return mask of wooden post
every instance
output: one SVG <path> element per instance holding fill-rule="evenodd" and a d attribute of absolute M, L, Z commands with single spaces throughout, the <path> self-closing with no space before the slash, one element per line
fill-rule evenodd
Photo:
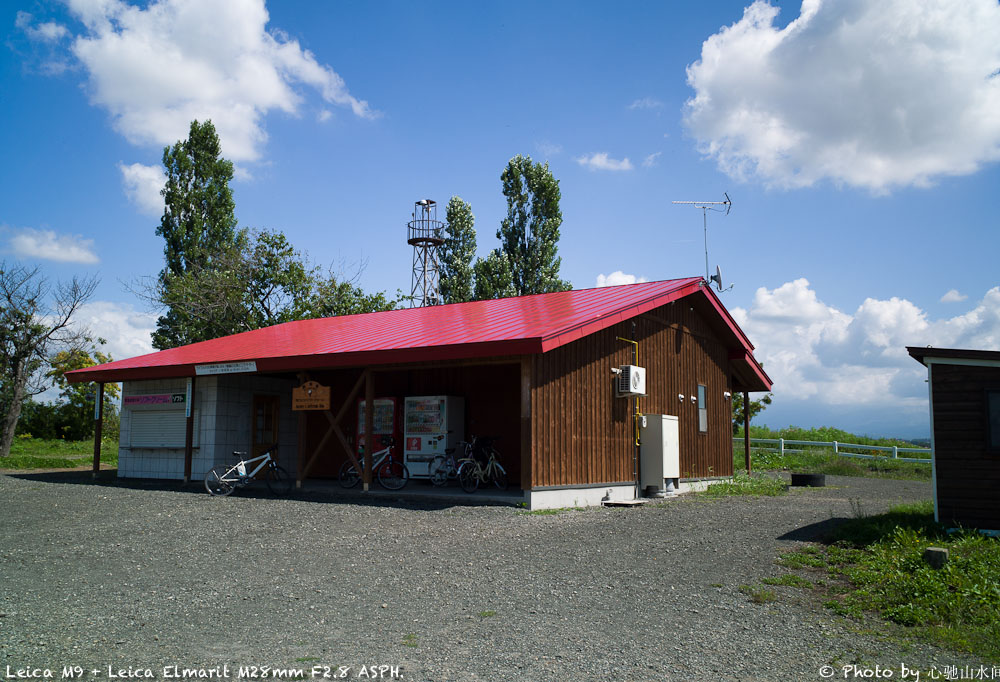
<path fill-rule="evenodd" d="M 98 476 L 100 468 L 100 462 L 102 438 L 104 383 L 98 381 L 98 387 L 95 406 L 95 413 L 94 417 L 95 421 L 94 450 L 92 475 L 95 480 Z"/>
<path fill-rule="evenodd" d="M 530 490 L 532 483 L 532 464 L 531 447 L 532 443 L 531 430 L 531 402 L 532 356 L 523 356 L 520 367 L 520 443 L 521 487 L 524 492 Z"/>
<path fill-rule="evenodd" d="M 374 380 L 373 373 L 370 368 L 365 370 L 365 445 L 363 479 L 363 491 L 368 492 L 372 477 L 373 454 L 377 451 L 373 432 L 374 410 Z"/>
<path fill-rule="evenodd" d="M 301 490 L 303 482 L 304 476 L 307 431 L 307 411 L 299 411 L 298 418 L 297 451 L 296 482 L 296 488 Z M 309 374 L 301 371 L 298 375 L 300 386 L 309 380 Z"/>
<path fill-rule="evenodd" d="M 749 392 L 743 392 L 744 419 L 744 435 L 745 457 L 745 463 L 748 476 L 751 474 L 751 440 L 749 428 L 750 426 Z"/>
<path fill-rule="evenodd" d="M 194 398 L 195 378 L 189 376 L 187 385 L 185 405 L 186 426 L 184 460 L 184 477 L 183 482 L 186 484 L 190 482 L 192 470 L 194 414 L 193 405 Z"/>
<path fill-rule="evenodd" d="M 300 411 L 298 417 L 297 469 L 296 478 L 296 488 L 301 490 L 303 483 L 304 475 L 307 432 L 307 411 Z"/>

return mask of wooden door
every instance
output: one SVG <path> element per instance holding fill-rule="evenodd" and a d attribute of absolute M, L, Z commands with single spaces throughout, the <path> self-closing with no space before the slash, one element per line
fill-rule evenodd
<path fill-rule="evenodd" d="M 252 420 L 251 447 L 251 456 L 256 457 L 278 442 L 279 402 L 279 397 L 274 395 L 254 395 L 252 403 L 253 407 Z"/>

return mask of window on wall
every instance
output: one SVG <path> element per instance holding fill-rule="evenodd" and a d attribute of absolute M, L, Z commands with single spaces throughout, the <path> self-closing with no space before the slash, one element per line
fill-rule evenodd
<path fill-rule="evenodd" d="M 704 433 L 708 431 L 708 424 L 707 405 L 706 392 L 707 390 L 705 385 L 698 385 L 697 390 L 698 419 L 699 427 L 699 431 Z"/>
<path fill-rule="evenodd" d="M 991 450 L 1000 451 L 1000 389 L 987 390 L 987 447 Z"/>

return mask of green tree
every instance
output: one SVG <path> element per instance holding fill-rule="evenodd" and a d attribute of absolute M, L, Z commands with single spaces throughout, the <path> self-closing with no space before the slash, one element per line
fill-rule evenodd
<path fill-rule="evenodd" d="M 162 193 L 166 208 L 156 233 L 164 238 L 165 266 L 157 278 L 143 281 L 135 287 L 135 292 L 157 307 L 166 308 L 153 335 L 153 345 L 160 350 L 290 321 L 322 316 L 389 309 L 396 305 L 384 293 L 366 294 L 351 281 L 330 274 L 324 275 L 296 250 L 281 231 L 237 229 L 230 183 L 234 166 L 220 156 L 221 144 L 211 121 L 191 123 L 189 138 L 164 149 L 163 161 L 168 176 Z"/>
<path fill-rule="evenodd" d="M 396 308 L 403 293 L 398 291 L 396 300 L 388 298 L 385 292 L 367 293 L 353 282 L 331 272 L 327 277 L 316 282 L 309 308 L 309 317 L 326 317 L 392 310 Z"/>
<path fill-rule="evenodd" d="M 192 265 L 187 272 L 170 278 L 168 283 L 161 282 L 151 298 L 171 311 L 204 338 L 215 338 L 311 316 L 309 310 L 316 273 L 280 231 L 250 231 L 245 229 L 239 231 L 233 243 L 217 251 L 209 264 Z"/>
<path fill-rule="evenodd" d="M 200 124 L 196 119 L 191 125 L 188 138 L 164 149 L 163 160 L 167 179 L 161 194 L 164 198 L 165 209 L 156 233 L 164 238 L 165 268 L 160 274 L 160 286 L 169 293 L 177 279 L 193 272 L 203 273 L 210 269 L 218 256 L 239 245 L 234 201 L 229 184 L 233 177 L 233 164 L 221 157 L 221 143 L 211 120 Z M 211 333 L 171 304 L 178 298 L 168 295 L 168 310 L 158 321 L 153 337 L 154 348 L 163 349 L 212 338 Z"/>
<path fill-rule="evenodd" d="M 172 279 L 169 287 L 162 284 L 149 297 L 153 302 L 166 306 L 207 338 L 215 338 L 296 320 L 393 309 L 397 303 L 383 293 L 367 294 L 351 280 L 331 272 L 324 273 L 291 245 L 281 231 L 250 231 L 245 229 L 240 231 L 234 244 L 216 253 L 210 265 L 192 267 L 190 271 Z"/>
<path fill-rule="evenodd" d="M 495 249 L 484 259 L 478 259 L 474 265 L 475 279 L 475 300 L 481 300 L 510 297 L 517 295 L 510 261 L 506 253 L 499 249 Z"/>
<path fill-rule="evenodd" d="M 732 425 L 733 435 L 737 435 L 741 430 L 744 424 L 744 402 L 742 393 L 737 392 L 732 395 Z M 749 403 L 749 414 L 751 420 L 765 409 L 772 403 L 773 394 L 768 393 L 758 400 L 751 400 Z"/>
<path fill-rule="evenodd" d="M 559 206 L 561 195 L 558 182 L 553 176 L 547 164 L 533 163 L 530 157 L 518 155 L 509 161 L 501 176 L 502 190 L 507 202 L 507 216 L 496 233 L 510 266 L 513 286 L 516 296 L 568 290 L 572 287 L 569 283 L 559 278 L 560 259 L 557 255 L 557 245 L 562 218 Z"/>
<path fill-rule="evenodd" d="M 54 287 L 42 276 L 38 268 L 29 269 L 20 265 L 10 266 L 0 261 L 0 420 L 0 457 L 8 457 L 23 406 L 30 397 L 42 392 L 48 386 L 39 374 L 54 352 L 80 347 L 89 341 L 86 332 L 72 322 L 79 309 L 92 295 L 97 283 L 94 278 L 57 283 Z"/>
<path fill-rule="evenodd" d="M 471 301 L 474 296 L 474 280 L 473 263 L 476 247 L 476 235 L 474 227 L 474 218 L 470 205 L 457 196 L 453 196 L 447 205 L 446 216 L 445 240 L 439 252 L 440 258 L 440 290 L 443 303 L 455 303 Z"/>
<path fill-rule="evenodd" d="M 65 376 L 66 372 L 111 362 L 112 356 L 93 349 L 93 356 L 84 348 L 59 351 L 50 361 L 50 371 L 46 374 L 60 390 L 60 396 L 64 402 L 58 407 L 57 428 L 59 437 L 69 440 L 79 440 L 93 436 L 94 426 L 95 401 L 97 396 L 97 387 L 93 382 L 69 383 Z M 106 383 L 104 391 L 104 436 L 115 436 L 117 432 L 118 417 L 117 402 L 120 395 L 120 389 L 118 383 Z"/>

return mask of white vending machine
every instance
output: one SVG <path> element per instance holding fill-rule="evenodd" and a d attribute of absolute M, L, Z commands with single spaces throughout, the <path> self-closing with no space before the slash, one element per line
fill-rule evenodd
<path fill-rule="evenodd" d="M 429 478 L 429 465 L 434 456 L 446 454 L 444 450 L 454 448 L 458 441 L 464 440 L 464 398 L 452 396 L 418 396 L 404 398 L 404 461 L 412 478 Z"/>

